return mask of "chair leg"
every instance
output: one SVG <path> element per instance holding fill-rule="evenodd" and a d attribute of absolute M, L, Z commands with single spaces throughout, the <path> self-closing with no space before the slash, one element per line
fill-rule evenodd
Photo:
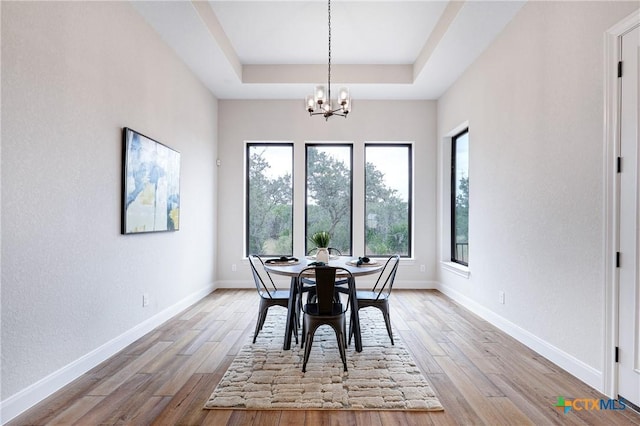
<path fill-rule="evenodd" d="M 305 344 L 306 330 L 306 320 L 303 316 L 302 328 L 301 335 L 301 341 L 300 345 L 301 349 L 303 349 Z"/>
<path fill-rule="evenodd" d="M 348 341 L 347 345 L 349 345 L 351 344 L 351 340 L 353 336 L 354 333 L 353 328 L 354 317 L 355 317 L 354 313 L 352 311 L 350 318 L 349 328 L 348 337 Z"/>
<path fill-rule="evenodd" d="M 388 311 L 383 311 L 383 314 L 387 330 L 392 346 L 394 343 L 392 331 L 391 327 L 390 316 Z"/>
<path fill-rule="evenodd" d="M 303 373 L 306 372 L 306 367 L 309 357 L 312 346 L 315 330 L 314 328 L 313 330 L 309 330 L 307 333 L 307 344 L 304 351 L 304 354 L 302 370 Z"/>
<path fill-rule="evenodd" d="M 341 325 L 341 329 L 336 331 L 336 335 L 338 343 L 338 347 L 341 358 L 343 363 L 344 371 L 348 371 L 347 367 L 346 356 L 346 337 L 345 333 L 346 329 L 346 324 L 343 318 L 343 322 Z"/>
<path fill-rule="evenodd" d="M 381 311 L 382 312 L 386 327 L 392 346 L 394 343 L 392 331 L 388 306 L 388 303 L 384 303 L 384 304 L 377 306 Z"/>
<path fill-rule="evenodd" d="M 261 300 L 258 317 L 254 334 L 253 343 L 255 343 L 257 338 L 257 336 L 262 329 L 263 326 L 266 319 L 267 312 L 268 310 L 268 306 L 265 306 L 264 302 Z"/>
<path fill-rule="evenodd" d="M 293 334 L 294 332 L 296 344 L 300 343 L 299 342 L 298 337 L 298 329 L 299 325 L 298 320 L 298 314 L 296 311 L 295 306 L 294 308 L 292 322 Z M 283 307 L 288 308 L 287 306 L 283 306 Z"/>
<path fill-rule="evenodd" d="M 341 358 L 343 364 L 343 368 L 345 372 L 349 370 L 347 369 L 346 356 L 345 341 L 345 337 L 344 333 L 340 332 L 336 336 L 338 340 L 338 347 Z"/>
<path fill-rule="evenodd" d="M 260 330 L 260 316 L 257 320 L 255 330 L 254 332 L 253 343 L 256 343 L 257 336 Z M 262 313 L 259 313 L 259 317 L 261 314 Z"/>

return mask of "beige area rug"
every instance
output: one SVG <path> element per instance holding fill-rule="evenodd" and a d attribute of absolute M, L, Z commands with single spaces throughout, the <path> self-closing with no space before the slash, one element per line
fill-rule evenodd
<path fill-rule="evenodd" d="M 271 309 L 255 344 L 251 343 L 252 335 L 238 354 L 205 405 L 205 409 L 227 408 L 242 409 L 332 409 L 403 410 L 438 411 L 444 410 L 426 379 L 421 373 L 398 335 L 394 333 L 395 346 L 391 346 L 380 310 L 368 308 L 360 310 L 363 345 L 363 352 L 355 352 L 353 341 L 347 350 L 347 372 L 343 371 L 334 331 L 328 326 L 320 326 L 315 335 L 306 373 L 302 373 L 303 350 L 293 341 L 291 350 L 282 350 L 286 316 L 286 310 L 277 307 Z"/>

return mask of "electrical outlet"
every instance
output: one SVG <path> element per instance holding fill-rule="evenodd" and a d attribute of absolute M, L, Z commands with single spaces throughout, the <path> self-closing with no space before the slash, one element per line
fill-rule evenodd
<path fill-rule="evenodd" d="M 499 300 L 500 304 L 505 304 L 505 292 L 503 291 L 499 291 Z"/>
<path fill-rule="evenodd" d="M 236 272 L 237 270 L 237 266 L 236 264 L 232 264 L 231 267 L 232 272 Z"/>
<path fill-rule="evenodd" d="M 424 265 L 420 265 L 420 272 L 426 272 L 426 266 Z"/>
<path fill-rule="evenodd" d="M 143 308 L 144 307 L 148 306 L 149 302 L 149 294 L 147 293 L 143 293 L 142 304 Z"/>

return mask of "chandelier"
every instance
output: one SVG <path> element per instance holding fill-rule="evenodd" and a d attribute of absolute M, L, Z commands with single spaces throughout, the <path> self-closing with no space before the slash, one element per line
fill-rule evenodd
<path fill-rule="evenodd" d="M 327 121 L 329 117 L 336 115 L 346 118 L 351 109 L 351 101 L 348 89 L 344 88 L 340 89 L 337 100 L 331 99 L 331 0 L 328 0 L 328 80 L 327 87 L 321 85 L 316 86 L 313 94 L 306 97 L 306 108 L 310 116 L 319 115 L 323 115 Z"/>

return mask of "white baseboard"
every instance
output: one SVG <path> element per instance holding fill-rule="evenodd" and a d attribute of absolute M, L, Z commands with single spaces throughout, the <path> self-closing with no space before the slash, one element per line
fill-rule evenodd
<path fill-rule="evenodd" d="M 604 393 L 603 384 L 603 373 L 576 358 L 492 311 L 472 300 L 448 286 L 439 284 L 436 288 L 443 293 L 464 307 L 490 323 L 499 329 L 528 347 L 598 391 Z"/>
<path fill-rule="evenodd" d="M 434 281 L 422 281 L 396 280 L 393 289 L 439 289 L 439 284 Z M 217 289 L 252 289 L 256 287 L 253 281 L 243 280 L 227 280 L 225 281 L 220 281 L 216 282 L 215 287 Z M 366 283 L 370 281 L 358 278 L 358 282 L 362 282 Z M 370 280 L 371 287 L 375 281 Z M 367 283 L 362 285 L 366 287 Z M 357 288 L 361 288 L 359 284 Z"/>
<path fill-rule="evenodd" d="M 212 284 L 186 297 L 177 303 L 169 307 L 78 359 L 6 399 L 0 402 L 0 424 L 5 424 L 25 411 L 90 370 L 177 314 L 209 294 L 215 289 Z"/>
<path fill-rule="evenodd" d="M 236 281 L 220 281 L 192 294 L 82 357 L 8 398 L 0 402 L 0 423 L 5 424 L 42 400 L 96 366 L 202 298 L 219 288 L 253 288 L 253 283 L 245 280 Z M 432 281 L 399 281 L 394 286 L 399 289 L 436 289 L 522 343 L 595 389 L 602 392 L 602 372 L 597 370 L 513 323 L 449 287 Z"/>

